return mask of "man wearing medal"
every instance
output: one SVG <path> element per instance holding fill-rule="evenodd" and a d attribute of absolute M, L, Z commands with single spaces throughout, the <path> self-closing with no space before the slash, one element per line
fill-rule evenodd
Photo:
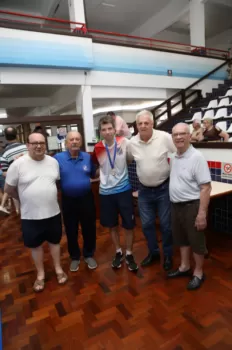
<path fill-rule="evenodd" d="M 132 191 L 129 181 L 126 157 L 126 151 L 128 140 L 123 137 L 115 137 L 116 133 L 114 119 L 109 116 L 104 116 L 99 122 L 99 129 L 102 139 L 103 140 L 95 145 L 93 157 L 94 161 L 99 165 L 100 169 L 100 221 L 101 225 L 110 229 L 112 239 L 116 252 L 112 262 L 112 268 L 121 268 L 121 262 L 125 259 L 127 266 L 130 271 L 135 271 L 139 268 L 133 257 L 132 250 L 134 238 L 134 233 L 133 231 L 135 224 Z M 120 243 L 118 215 L 120 215 L 122 223 L 122 227 L 124 228 L 126 237 L 126 251 L 125 258 Z"/>

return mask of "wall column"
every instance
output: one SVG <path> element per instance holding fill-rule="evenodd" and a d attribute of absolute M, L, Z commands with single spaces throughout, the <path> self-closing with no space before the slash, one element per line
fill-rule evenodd
<path fill-rule="evenodd" d="M 203 0 L 190 0 L 189 9 L 190 7 L 190 41 L 191 45 L 205 47 L 205 5 Z"/>
<path fill-rule="evenodd" d="M 96 135 L 95 137 L 94 121 L 93 116 L 92 95 L 91 86 L 81 86 L 78 92 L 76 100 L 76 106 L 77 114 L 81 114 L 82 115 L 84 130 L 85 141 L 85 145 L 86 151 L 89 151 L 93 148 L 87 145 L 90 143 L 94 142 Z"/>
<path fill-rule="evenodd" d="M 68 0 L 69 10 L 69 15 L 70 21 L 78 22 L 82 23 L 86 23 L 85 12 L 84 4 L 84 0 Z M 72 31 L 76 28 L 78 28 L 78 26 L 74 24 L 71 24 L 71 27 Z"/>

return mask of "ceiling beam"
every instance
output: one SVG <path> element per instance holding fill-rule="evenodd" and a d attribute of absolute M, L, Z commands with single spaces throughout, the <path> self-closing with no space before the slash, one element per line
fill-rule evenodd
<path fill-rule="evenodd" d="M 50 102 L 50 99 L 48 98 L 40 98 L 34 97 L 32 98 L 0 98 L 0 108 L 6 109 L 7 108 L 15 108 L 28 107 L 32 107 L 49 106 Z"/>
<path fill-rule="evenodd" d="M 232 1 L 230 0 L 211 0 L 211 4 L 212 3 L 220 5 L 223 5 L 228 7 L 232 7 Z M 210 0 L 206 0 L 204 1 L 208 1 Z"/>
<path fill-rule="evenodd" d="M 92 89 L 92 98 L 95 99 L 115 99 L 116 102 L 116 98 L 122 100 L 127 99 L 140 99 L 147 100 L 166 99 L 167 97 L 167 89 L 151 88 L 128 87 L 102 86 L 93 86 Z"/>
<path fill-rule="evenodd" d="M 65 86 L 61 88 L 57 91 L 57 92 L 53 94 L 49 100 L 49 105 L 43 107 L 38 107 L 28 112 L 27 115 L 32 116 L 44 115 L 45 114 L 51 115 L 55 113 L 57 113 L 63 109 L 67 106 L 76 101 L 78 91 L 79 91 L 80 87 L 78 86 Z"/>
<path fill-rule="evenodd" d="M 143 24 L 134 31 L 131 35 L 139 36 L 144 37 L 153 37 L 179 20 L 185 13 L 189 11 L 189 0 L 172 0 L 172 1 L 158 13 L 157 13 L 150 18 Z"/>

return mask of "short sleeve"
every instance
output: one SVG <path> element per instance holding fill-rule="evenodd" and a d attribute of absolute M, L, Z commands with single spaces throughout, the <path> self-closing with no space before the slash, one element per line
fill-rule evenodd
<path fill-rule="evenodd" d="M 96 145 L 94 148 L 93 154 L 92 152 L 91 157 L 92 163 L 98 166 L 99 166 L 99 164 L 96 152 Z"/>
<path fill-rule="evenodd" d="M 128 161 L 130 162 L 134 160 L 134 158 L 132 152 L 131 141 L 127 140 L 126 149 L 126 156 Z"/>
<path fill-rule="evenodd" d="M 166 138 L 167 142 L 168 152 L 172 153 L 176 152 L 176 148 L 173 142 L 171 134 L 167 133 L 166 134 Z"/>
<path fill-rule="evenodd" d="M 199 185 L 200 185 L 212 182 L 211 181 L 211 177 L 209 169 L 207 162 L 204 157 L 200 154 L 199 154 L 196 162 L 195 163 L 194 172 L 195 170 L 195 178 L 198 184 Z"/>
<path fill-rule="evenodd" d="M 6 178 L 6 182 L 9 186 L 16 187 L 18 186 L 19 174 L 19 166 L 18 168 L 19 163 L 16 159 L 10 166 L 7 172 Z"/>
<path fill-rule="evenodd" d="M 54 158 L 56 173 L 56 179 L 57 181 L 60 180 L 60 169 L 58 161 L 55 159 Z"/>
<path fill-rule="evenodd" d="M 1 168 L 2 172 L 6 172 L 8 170 L 9 166 L 9 164 L 7 160 L 2 157 L 0 157 L 0 170 Z"/>
<path fill-rule="evenodd" d="M 221 134 L 220 133 L 223 131 L 217 126 L 216 125 L 215 129 L 217 136 Z"/>

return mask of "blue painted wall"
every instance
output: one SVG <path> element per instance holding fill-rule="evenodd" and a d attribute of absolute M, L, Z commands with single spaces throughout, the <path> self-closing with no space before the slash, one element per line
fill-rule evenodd
<path fill-rule="evenodd" d="M 121 47 L 111 45 L 95 44 L 93 45 L 94 65 L 93 69 L 103 71 L 134 73 L 167 76 L 167 70 L 171 69 L 173 76 L 179 77 L 196 78 L 200 78 L 224 62 L 218 59 L 214 59 L 192 55 L 187 55 L 150 50 L 147 50 L 135 48 Z M 210 77 L 210 79 L 224 79 L 226 75 L 226 68 L 223 68 Z"/>
<path fill-rule="evenodd" d="M 1 28 L 0 29 L 0 65 L 41 67 L 58 68 L 86 69 L 84 70 L 92 69 L 93 65 L 92 40 L 82 38 L 40 33 L 31 32 Z"/>
<path fill-rule="evenodd" d="M 154 75 L 162 77 L 167 75 L 167 70 L 171 69 L 174 77 L 199 78 L 206 74 L 222 63 L 224 61 L 217 59 L 213 59 L 191 55 L 187 55 L 135 48 L 121 46 L 92 43 L 92 39 L 78 37 L 41 33 L 18 30 L 12 29 L 0 28 L 0 65 L 35 67 L 61 68 L 104 71 Z M 215 73 L 210 79 L 223 80 L 226 76 L 225 68 Z"/>

